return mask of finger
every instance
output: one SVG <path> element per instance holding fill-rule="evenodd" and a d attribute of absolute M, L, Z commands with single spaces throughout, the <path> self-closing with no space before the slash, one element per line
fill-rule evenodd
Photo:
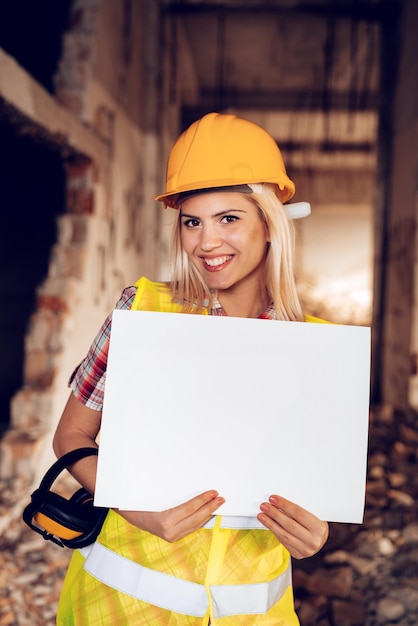
<path fill-rule="evenodd" d="M 176 531 L 180 538 L 187 535 L 203 526 L 211 519 L 218 508 L 225 502 L 224 498 L 218 496 L 203 506 L 197 511 L 177 524 Z"/>
<path fill-rule="evenodd" d="M 275 495 L 272 495 L 270 501 L 274 507 L 292 519 L 296 521 L 300 528 L 306 529 L 310 538 L 310 546 L 317 551 L 324 545 L 328 538 L 329 532 L 329 526 L 327 522 L 322 520 L 312 513 L 290 501 Z M 299 536 L 306 537 L 306 533 L 302 533 L 299 528 L 296 531 Z M 286 528 L 286 520 L 282 519 L 282 523 Z M 296 528 L 292 524 L 291 528 Z"/>
<path fill-rule="evenodd" d="M 166 511 L 169 515 L 173 523 L 177 523 L 193 515 L 208 506 L 211 508 L 211 506 L 219 495 L 217 491 L 213 490 L 210 490 L 196 496 L 189 500 Z M 215 508 L 219 508 L 219 504 L 215 507 Z"/>
<path fill-rule="evenodd" d="M 270 529 L 274 529 L 276 535 L 279 534 L 281 542 L 285 544 L 292 542 L 295 540 L 304 542 L 309 541 L 310 533 L 308 529 L 290 516 L 285 512 L 273 506 L 269 503 L 263 503 L 260 507 L 261 511 L 267 516 L 267 524 Z"/>
<path fill-rule="evenodd" d="M 288 501 L 284 501 L 284 505 L 285 510 L 277 508 L 270 503 L 263 503 L 260 507 L 262 512 L 259 516 L 259 520 L 269 529 L 274 533 L 277 538 L 289 551 L 295 558 L 305 558 L 314 554 L 323 546 L 328 537 L 328 524 L 302 508 Z M 274 497 L 269 499 L 278 503 L 279 498 Z M 291 517 L 291 515 L 297 515 L 298 519 Z M 280 499 L 282 505 L 284 499 Z"/>
<path fill-rule="evenodd" d="M 291 501 L 277 495 L 270 495 L 269 501 L 273 506 L 286 515 L 296 521 L 302 526 L 308 529 L 319 519 L 310 512 Z"/>
<path fill-rule="evenodd" d="M 214 512 L 226 501 L 219 496 L 217 491 L 212 490 L 203 493 L 182 504 L 165 511 L 161 514 L 160 521 L 163 533 L 165 538 L 170 541 L 174 541 L 187 535 L 201 527 L 212 517 Z"/>
<path fill-rule="evenodd" d="M 299 559 L 311 556 L 311 552 L 306 549 L 304 542 L 287 531 L 275 520 L 270 517 L 267 514 L 261 513 L 257 516 L 259 521 L 275 535 L 277 539 L 288 551 L 292 557 Z"/>

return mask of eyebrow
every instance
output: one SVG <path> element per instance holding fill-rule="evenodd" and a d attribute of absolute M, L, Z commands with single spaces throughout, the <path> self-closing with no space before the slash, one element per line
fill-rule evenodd
<path fill-rule="evenodd" d="M 247 211 L 240 209 L 229 209 L 217 213 L 211 216 L 211 217 L 215 218 L 218 217 L 232 213 L 247 213 Z M 181 212 L 181 217 L 184 217 L 196 219 L 200 219 L 200 218 L 194 215 L 189 214 Z"/>

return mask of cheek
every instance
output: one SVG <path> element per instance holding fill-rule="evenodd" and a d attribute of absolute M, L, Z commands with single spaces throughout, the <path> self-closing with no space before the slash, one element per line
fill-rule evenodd
<path fill-rule="evenodd" d="M 189 257 L 192 253 L 196 246 L 196 237 L 194 233 L 187 231 L 183 231 L 181 234 L 181 244 L 183 249 Z"/>
<path fill-rule="evenodd" d="M 259 234 L 254 233 L 253 237 L 249 241 L 249 248 L 251 252 L 251 257 L 254 262 L 259 262 L 266 258 L 268 250 L 268 242 L 266 237 Z"/>
<path fill-rule="evenodd" d="M 257 224 L 247 235 L 247 241 L 255 251 L 256 249 L 265 250 L 266 246 L 269 241 L 266 230 L 262 224 Z"/>

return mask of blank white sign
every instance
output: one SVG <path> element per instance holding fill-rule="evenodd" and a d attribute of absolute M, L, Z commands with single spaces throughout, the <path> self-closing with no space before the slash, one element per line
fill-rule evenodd
<path fill-rule="evenodd" d="M 297 503 L 324 520 L 361 523 L 364 511 L 369 409 L 370 349 L 370 329 L 363 327 L 137 311 L 115 310 L 113 317 L 101 435 L 95 505 L 133 510 L 163 510 L 181 503 L 208 489 L 216 489 L 227 501 L 217 512 L 226 515 L 257 516 L 260 504 L 271 494 L 279 494 Z"/>

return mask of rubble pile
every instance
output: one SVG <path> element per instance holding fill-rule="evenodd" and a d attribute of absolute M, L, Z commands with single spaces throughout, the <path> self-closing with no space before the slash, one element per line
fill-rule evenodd
<path fill-rule="evenodd" d="M 30 499 L 30 488 L 27 483 L 16 479 L 2 483 L 0 491 L 0 520 L 2 533 L 0 537 L 0 626 L 49 626 L 55 624 L 55 617 L 60 590 L 71 552 L 43 539 L 40 535 L 32 531 L 21 519 L 21 512 Z"/>
<path fill-rule="evenodd" d="M 418 417 L 413 411 L 397 412 L 385 406 L 371 412 L 368 475 L 365 519 L 363 525 L 331 524 L 329 541 L 321 553 L 310 559 L 294 562 L 294 581 L 296 605 L 302 626 L 418 626 Z M 63 578 L 71 552 L 44 540 L 24 525 L 18 513 L 29 499 L 30 490 L 27 485 L 16 479 L 0 484 L 0 626 L 52 626 L 55 622 L 56 609 Z"/>
<path fill-rule="evenodd" d="M 307 560 L 294 562 L 294 582 L 296 603 L 302 626 L 381 626 L 385 625 L 418 626 L 418 418 L 414 411 L 398 412 L 386 407 L 371 411 L 365 519 L 362 525 L 330 524 L 330 540 L 319 555 Z"/>

